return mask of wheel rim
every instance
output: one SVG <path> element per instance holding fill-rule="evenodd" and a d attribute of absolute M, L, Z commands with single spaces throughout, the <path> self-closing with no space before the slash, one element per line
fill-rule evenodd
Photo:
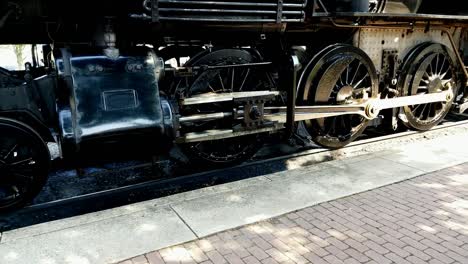
<path fill-rule="evenodd" d="M 453 87 L 453 93 L 455 94 L 457 89 L 458 83 L 454 61 L 447 51 L 445 47 L 439 44 L 433 44 L 423 48 L 405 63 L 407 69 L 406 73 L 405 83 L 401 89 L 404 95 L 414 95 L 440 92 L 448 89 L 448 83 Z M 440 102 L 408 106 L 403 108 L 407 120 L 406 125 L 417 130 L 428 130 L 442 121 L 445 116 L 450 110 L 452 104 L 452 100 L 448 102 Z"/>
<path fill-rule="evenodd" d="M 268 89 L 259 78 L 254 78 L 257 74 L 254 69 L 242 69 L 226 68 L 224 69 L 207 71 L 203 73 L 194 80 L 186 80 L 186 86 L 177 89 L 188 91 L 187 97 L 192 96 L 197 94 L 210 92 L 214 93 L 229 92 L 250 91 Z M 258 135 L 245 136 L 225 139 L 185 144 L 183 146 L 186 151 L 191 156 L 203 161 L 208 164 L 220 165 L 220 166 L 238 163 L 250 158 L 258 149 L 260 145 Z M 215 65 L 238 64 L 249 63 L 255 61 L 250 53 L 244 50 L 218 50 L 187 62 L 189 66 L 206 65 Z M 226 111 L 232 111 L 231 106 L 224 103 L 225 104 L 209 104 L 192 107 L 188 107 L 182 110 L 185 115 Z M 190 132 L 195 132 L 219 128 L 230 128 L 232 120 L 218 120 L 200 123 L 190 127 Z"/>
<path fill-rule="evenodd" d="M 40 189 L 47 175 L 49 153 L 44 151 L 44 144 L 38 140 L 36 136 L 29 131 L 13 124 L 0 123 L 0 209 L 10 208 L 22 203 L 27 200 L 33 197 Z"/>
<path fill-rule="evenodd" d="M 315 58 L 304 73 L 299 83 L 299 95 L 302 96 L 297 104 L 302 105 L 325 104 L 328 105 L 345 105 L 354 104 L 368 97 L 375 97 L 377 94 L 377 77 L 372 62 L 365 53 L 355 47 L 344 45 L 325 49 L 326 51 L 321 53 L 319 59 Z M 332 117 L 306 121 L 304 123 L 306 128 L 314 142 L 322 146 L 330 148 L 340 148 L 351 142 L 359 136 L 364 130 L 368 123 L 367 120 L 358 115 L 341 115 L 343 116 Z"/>

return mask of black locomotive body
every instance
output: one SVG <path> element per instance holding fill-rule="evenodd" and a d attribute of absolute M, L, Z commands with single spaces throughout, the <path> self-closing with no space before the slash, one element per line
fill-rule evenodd
<path fill-rule="evenodd" d="M 113 152 L 119 146 L 164 154 L 176 143 L 196 165 L 227 166 L 244 161 L 257 151 L 266 133 L 280 133 L 287 139 L 295 138 L 299 128 L 307 132 L 307 137 L 319 145 L 330 148 L 340 148 L 356 139 L 369 124 L 393 131 L 403 126 L 418 130 L 427 130 L 438 124 L 450 110 L 463 111 L 468 107 L 465 88 L 468 74 L 464 65 L 464 51 L 468 18 L 462 15 L 468 6 L 453 10 L 440 8 L 438 1 L 420 0 L 224 0 L 220 1 L 186 0 L 101 1 L 13 0 L 0 3 L 0 44 L 32 43 L 32 61 L 27 63 L 23 71 L 11 71 L 0 68 L 0 210 L 13 208 L 24 204 L 36 195 L 46 181 L 50 156 L 47 143 L 58 143 L 61 158 L 73 160 L 88 150 Z"/>

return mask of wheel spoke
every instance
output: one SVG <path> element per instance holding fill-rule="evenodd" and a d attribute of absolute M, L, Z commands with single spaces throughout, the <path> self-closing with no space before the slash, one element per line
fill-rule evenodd
<path fill-rule="evenodd" d="M 249 76 L 250 70 L 250 68 L 247 68 L 247 70 L 243 80 L 239 89 L 239 91 L 242 91 L 243 88 L 248 76 Z"/>
<path fill-rule="evenodd" d="M 219 78 L 220 83 L 222 88 L 222 91 L 225 91 L 224 82 L 220 73 L 218 71 L 218 74 L 217 74 Z"/>
<path fill-rule="evenodd" d="M 444 79 L 446 75 L 450 72 L 450 69 L 447 70 L 447 71 L 440 75 L 440 79 Z"/>
<path fill-rule="evenodd" d="M 427 104 L 423 104 L 424 107 L 423 108 L 421 111 L 422 112 L 418 115 L 419 119 L 423 119 L 422 118 L 427 107 Z"/>
<path fill-rule="evenodd" d="M 231 92 L 235 91 L 234 90 L 234 82 L 235 78 L 234 80 L 235 76 L 235 68 L 232 68 L 231 77 Z"/>
<path fill-rule="evenodd" d="M 216 93 L 216 92 L 213 87 L 212 87 L 210 83 L 208 83 L 208 86 L 212 92 Z"/>
<path fill-rule="evenodd" d="M 428 87 L 426 86 L 419 86 L 418 88 L 418 92 L 420 90 L 428 90 Z"/>
<path fill-rule="evenodd" d="M 412 107 L 414 107 L 412 111 L 412 113 L 414 113 L 415 114 L 417 110 L 418 109 L 423 105 L 421 104 L 417 105 Z"/>
<path fill-rule="evenodd" d="M 349 84 L 349 85 L 353 85 L 355 79 L 357 75 L 362 64 L 359 60 L 359 62 L 358 67 L 357 67 L 352 79 L 350 83 Z"/>
<path fill-rule="evenodd" d="M 27 163 L 33 162 L 34 161 L 33 158 L 29 158 L 25 159 L 8 164 L 11 166 L 19 166 L 23 165 Z"/>
<path fill-rule="evenodd" d="M 346 69 L 346 85 L 349 85 L 349 71 L 351 63 L 350 63 Z"/>
<path fill-rule="evenodd" d="M 442 66 L 441 64 L 440 71 L 438 73 L 439 77 L 440 76 L 444 68 L 444 67 L 446 60 L 445 56 L 444 55 L 442 62 Z"/>
<path fill-rule="evenodd" d="M 13 173 L 13 178 L 15 179 L 15 183 L 19 182 L 22 183 L 27 183 L 33 180 L 34 179 L 30 176 L 25 175 L 20 173 Z"/>
<path fill-rule="evenodd" d="M 3 160 L 5 160 L 9 157 L 12 152 L 13 154 L 13 152 L 18 146 L 18 144 L 15 144 L 7 153 L 3 158 Z"/>
<path fill-rule="evenodd" d="M 429 115 L 432 117 L 435 117 L 436 115 L 436 105 L 432 103 L 430 105 L 430 111 Z"/>
<path fill-rule="evenodd" d="M 345 85 L 345 84 L 342 78 L 345 72 L 343 71 L 339 76 L 339 77 L 336 82 L 336 84 L 340 87 Z"/>
<path fill-rule="evenodd" d="M 367 74 L 357 83 L 352 87 L 357 88 L 358 88 L 365 79 L 369 77 L 369 73 L 365 73 Z"/>

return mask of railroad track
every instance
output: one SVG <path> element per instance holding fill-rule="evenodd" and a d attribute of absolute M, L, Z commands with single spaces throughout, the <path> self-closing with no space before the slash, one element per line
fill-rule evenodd
<path fill-rule="evenodd" d="M 335 159 L 340 159 L 360 155 L 365 150 L 366 154 L 370 151 L 379 151 L 379 147 L 386 150 L 389 143 L 399 144 L 408 140 L 418 140 L 435 137 L 442 132 L 464 127 L 468 127 L 468 115 L 450 115 L 445 122 L 429 131 L 424 133 L 409 131 L 383 136 L 373 135 L 369 137 L 355 142 L 339 150 L 332 150 L 316 148 L 289 153 L 274 157 L 263 156 L 264 158 L 233 167 L 195 173 L 174 177 L 164 177 L 128 185 L 60 199 L 36 203 L 16 211 L 0 216 L 0 232 L 73 216 L 112 208 L 133 203 L 161 197 L 214 185 L 241 180 L 267 174 L 301 167 Z M 153 166 L 150 162 L 117 169 L 122 173 L 128 172 L 137 168 L 147 168 Z M 382 146 L 382 142 L 386 143 Z"/>

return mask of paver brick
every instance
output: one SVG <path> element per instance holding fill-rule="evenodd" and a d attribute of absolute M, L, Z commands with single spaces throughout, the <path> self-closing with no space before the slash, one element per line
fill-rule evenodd
<path fill-rule="evenodd" d="M 386 235 L 381 236 L 382 238 L 398 247 L 402 248 L 407 244 L 401 240 L 400 240 L 398 236 L 396 237 L 387 233 L 388 234 L 384 234 Z"/>
<path fill-rule="evenodd" d="M 289 258 L 280 251 L 279 250 L 275 248 L 272 248 L 266 251 L 266 253 L 272 257 L 275 261 L 280 262 L 287 261 Z"/>
<path fill-rule="evenodd" d="M 273 247 L 272 246 L 272 245 L 267 242 L 261 238 L 259 237 L 255 237 L 257 238 L 253 238 L 252 240 L 256 246 L 257 245 L 259 247 L 263 250 L 267 250 Z"/>
<path fill-rule="evenodd" d="M 250 256 L 243 259 L 243 261 L 247 264 L 259 264 L 261 263 L 258 259 L 253 256 Z"/>
<path fill-rule="evenodd" d="M 141 256 L 138 256 L 134 258 L 131 259 L 132 263 L 135 264 L 148 264 L 148 261 L 144 255 L 139 255 Z"/>
<path fill-rule="evenodd" d="M 387 254 L 386 253 L 385 257 L 390 260 L 394 263 L 403 264 L 410 264 L 410 262 L 409 262 L 400 256 L 392 252 Z"/>
<path fill-rule="evenodd" d="M 159 252 L 156 251 L 148 253 L 145 255 L 149 263 L 150 264 L 163 264 L 165 263 L 161 256 L 160 256 Z M 202 262 L 203 260 L 199 261 Z"/>
<path fill-rule="evenodd" d="M 256 246 L 252 247 L 247 249 L 256 259 L 261 260 L 265 259 L 269 257 L 269 255 L 267 254 L 262 250 L 258 247 Z"/>
<path fill-rule="evenodd" d="M 244 260 L 243 262 L 242 260 L 239 256 L 233 253 L 229 254 L 228 254 L 223 257 L 231 264 L 245 264 Z"/>
<path fill-rule="evenodd" d="M 368 250 L 370 248 L 363 244 L 353 239 L 349 238 L 350 239 L 346 239 L 344 242 L 352 248 L 356 249 L 357 250 L 362 253 Z"/>
<path fill-rule="evenodd" d="M 276 261 L 272 258 L 268 258 L 264 260 L 262 260 L 262 263 L 264 264 L 278 264 L 280 263 Z"/>
<path fill-rule="evenodd" d="M 452 263 L 454 260 L 447 256 L 443 254 L 442 254 L 435 250 L 431 248 L 429 248 L 424 251 L 427 254 L 440 261 L 447 264 Z"/>
<path fill-rule="evenodd" d="M 304 257 L 312 263 L 317 264 L 327 264 L 327 260 L 326 262 L 323 257 L 317 255 L 312 252 L 310 252 L 305 254 L 304 253 Z"/>
<path fill-rule="evenodd" d="M 455 252 L 460 255 L 464 256 L 468 256 L 468 250 L 461 248 L 460 247 L 453 244 L 449 242 L 444 242 L 440 244 L 447 249 L 448 249 Z"/>
<path fill-rule="evenodd" d="M 362 242 L 367 240 L 367 238 L 363 236 L 359 233 L 353 229 L 354 230 L 349 230 L 345 231 L 345 234 L 352 239 L 353 239 L 359 242 Z"/>
<path fill-rule="evenodd" d="M 319 256 L 323 257 L 329 254 L 328 250 L 327 252 L 323 247 L 321 247 L 314 243 L 311 243 L 305 246 L 307 248 L 312 252 Z"/>
<path fill-rule="evenodd" d="M 408 237 L 404 237 L 400 239 L 407 244 L 412 246 L 419 250 L 424 250 L 429 247 L 421 243 L 420 242 Z"/>
<path fill-rule="evenodd" d="M 333 264 L 341 264 L 344 262 L 342 261 L 336 257 L 332 255 L 328 255 L 325 257 L 324 258 L 328 263 Z"/>
<path fill-rule="evenodd" d="M 301 255 L 297 253 L 290 251 L 289 252 L 285 252 L 285 255 L 291 260 L 295 263 L 298 264 L 303 264 L 308 263 L 308 260 L 306 259 Z"/>
<path fill-rule="evenodd" d="M 431 257 L 423 252 L 423 251 L 417 249 L 411 246 L 407 246 L 403 249 L 413 255 L 422 260 L 427 261 L 431 259 Z"/>
<path fill-rule="evenodd" d="M 359 264 L 362 263 L 356 260 L 357 259 L 350 258 L 343 261 L 345 264 Z"/>
<path fill-rule="evenodd" d="M 403 249 L 391 243 L 387 243 L 382 246 L 386 248 L 388 248 L 387 249 L 393 253 L 394 253 L 403 258 L 404 258 L 410 255 L 410 253 L 409 253 Z"/>
<path fill-rule="evenodd" d="M 326 240 L 331 243 L 333 245 L 342 250 L 344 250 L 348 248 L 349 248 L 349 246 L 341 241 L 333 237 L 329 238 Z"/>
<path fill-rule="evenodd" d="M 425 261 L 424 261 L 414 256 L 411 256 L 406 259 L 411 263 L 416 264 L 426 264 L 429 262 Z"/>
<path fill-rule="evenodd" d="M 420 242 L 428 246 L 433 249 L 434 249 L 442 253 L 443 253 L 449 250 L 445 247 L 432 241 L 427 239 L 424 239 L 420 241 Z"/>
<path fill-rule="evenodd" d="M 449 257 L 460 263 L 468 263 L 468 256 L 465 255 L 465 256 L 460 255 L 452 251 L 449 251 L 445 254 Z"/>
<path fill-rule="evenodd" d="M 385 254 L 389 252 L 389 250 L 379 245 L 372 241 L 367 241 L 363 243 L 365 244 L 363 245 L 367 245 L 366 246 L 380 254 Z"/>
<path fill-rule="evenodd" d="M 215 264 L 222 264 L 226 263 L 226 259 L 218 252 L 215 250 L 214 250 L 206 253 L 206 254 L 211 261 Z"/>
<path fill-rule="evenodd" d="M 348 258 L 349 256 L 343 251 L 336 247 L 332 245 L 329 246 L 324 249 L 329 252 L 332 255 L 337 257 L 338 259 L 343 260 Z"/>
<path fill-rule="evenodd" d="M 353 258 L 363 263 L 368 261 L 370 260 L 367 256 L 360 252 L 359 252 L 353 248 L 350 248 L 344 251 Z"/>
<path fill-rule="evenodd" d="M 383 264 L 388 264 L 393 263 L 390 260 L 383 255 L 376 252 L 377 251 L 370 250 L 366 252 L 365 251 L 365 255 L 372 259 L 378 263 Z"/>
<path fill-rule="evenodd" d="M 379 244 L 384 244 L 386 241 L 381 237 L 369 232 L 367 232 L 362 235 L 369 239 L 368 241 L 372 241 Z"/>

